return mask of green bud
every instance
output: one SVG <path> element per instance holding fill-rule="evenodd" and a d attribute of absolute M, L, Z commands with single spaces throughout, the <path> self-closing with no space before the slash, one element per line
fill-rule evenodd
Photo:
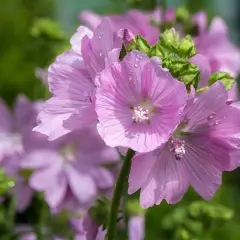
<path fill-rule="evenodd" d="M 228 73 L 224 72 L 216 72 L 212 74 L 209 79 L 208 84 L 210 86 L 216 82 L 217 81 L 221 81 L 225 87 L 227 89 L 225 90 L 230 90 L 232 87 L 234 83 L 234 78 L 229 75 Z"/>
<path fill-rule="evenodd" d="M 183 58 L 190 58 L 196 54 L 197 52 L 194 42 L 191 36 L 189 35 L 188 35 L 182 39 L 179 45 L 178 52 L 179 52 L 179 56 Z"/>
<path fill-rule="evenodd" d="M 138 47 L 138 51 L 139 50 L 147 54 L 149 52 L 150 48 L 150 46 L 144 38 L 139 35 L 137 35 L 136 38 L 136 43 Z"/>
<path fill-rule="evenodd" d="M 173 52 L 177 53 L 178 52 L 178 48 L 180 41 L 180 37 L 178 33 L 173 29 L 168 29 L 170 30 L 165 30 L 163 34 L 160 35 L 160 38 L 158 44 L 164 48 L 162 49 L 166 49 L 165 50 L 163 54 L 165 57 L 169 52 Z"/>
<path fill-rule="evenodd" d="M 176 20 L 180 22 L 188 22 L 190 19 L 190 15 L 189 11 L 185 8 L 183 7 L 179 7 L 181 8 L 177 8 L 176 13 Z"/>

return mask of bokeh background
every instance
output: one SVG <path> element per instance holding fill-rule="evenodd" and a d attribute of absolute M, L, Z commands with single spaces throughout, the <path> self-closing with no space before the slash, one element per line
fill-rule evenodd
<path fill-rule="evenodd" d="M 33 100 L 46 98 L 49 94 L 42 83 L 36 76 L 36 68 L 46 68 L 53 60 L 57 54 L 68 48 L 68 41 L 70 37 L 80 23 L 78 15 L 81 11 L 89 9 L 101 14 L 125 12 L 128 8 L 152 9 L 157 2 L 154 0 L 65 0 L 0 0 L 0 95 L 11 107 L 19 94 L 24 94 Z M 160 205 L 149 209 L 145 212 L 146 218 L 146 240 L 205 240 L 220 239 L 236 240 L 240 239 L 240 169 L 233 172 L 223 174 L 223 185 L 211 201 L 202 201 L 191 188 L 182 201 L 175 205 L 169 205 L 164 202 Z M 167 7 L 173 7 L 186 6 L 192 13 L 203 9 L 207 12 L 210 19 L 216 15 L 220 16 L 228 23 L 231 39 L 240 46 L 240 29 L 239 25 L 240 15 L 240 1 L 236 0 L 166 0 Z M 31 221 L 38 217 L 38 212 L 47 206 L 34 200 L 27 212 L 17 217 L 17 222 Z M 10 206 L 3 203 L 0 207 L 0 239 L 5 240 L 1 227 L 6 219 L 4 215 L 5 209 Z M 61 228 L 61 221 L 58 221 L 55 228 Z"/>

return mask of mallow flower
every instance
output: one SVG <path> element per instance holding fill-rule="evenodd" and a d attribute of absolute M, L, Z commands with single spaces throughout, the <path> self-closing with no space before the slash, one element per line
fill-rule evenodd
<path fill-rule="evenodd" d="M 55 141 L 55 147 L 52 149 L 41 149 L 30 152 L 21 162 L 21 167 L 27 169 L 32 169 L 33 172 L 29 179 L 29 184 L 34 190 L 44 192 L 45 199 L 54 212 L 57 212 L 62 209 L 73 210 L 90 205 L 99 192 L 112 187 L 114 183 L 114 178 L 110 170 L 102 166 L 102 164 L 115 163 L 118 159 L 118 154 L 115 149 L 107 147 L 96 131 L 96 129 L 90 128 L 84 128 L 82 129 L 62 137 Z"/>
<path fill-rule="evenodd" d="M 233 148 L 229 143 L 232 135 L 239 133 L 240 129 L 239 120 L 240 114 L 239 109 L 226 104 L 227 98 L 227 92 L 221 82 L 217 82 L 207 90 L 201 94 L 191 95 L 181 116 L 181 120 L 173 133 L 167 142 L 156 150 L 149 153 L 137 154 L 132 160 L 131 169 L 129 179 L 129 195 L 140 189 L 140 203 L 142 207 L 147 208 L 155 204 L 160 204 L 163 199 L 172 204 L 178 202 L 183 196 L 191 184 L 201 197 L 207 200 L 211 199 L 221 184 L 221 176 L 223 171 L 228 171 L 233 164 L 230 156 Z"/>
<path fill-rule="evenodd" d="M 0 105 L 1 111 L 0 124 L 1 132 L 0 137 L 1 141 L 0 146 L 0 165 L 8 175 L 15 179 L 15 186 L 11 189 L 10 194 L 16 195 L 17 203 L 17 210 L 21 212 L 25 210 L 29 205 L 32 199 L 33 191 L 28 184 L 26 179 L 21 173 L 21 161 L 23 156 L 34 149 L 48 146 L 50 145 L 47 141 L 46 137 L 39 133 L 33 132 L 32 129 L 36 124 L 36 118 L 38 110 L 40 103 L 36 102 L 32 103 L 28 101 L 28 99 L 23 96 L 19 96 L 16 102 L 12 114 L 1 100 Z"/>
<path fill-rule="evenodd" d="M 240 72 L 240 49 L 231 42 L 228 35 L 228 28 L 224 21 L 219 17 L 215 17 L 210 24 L 209 28 L 207 28 L 207 18 L 206 13 L 202 12 L 198 12 L 193 18 L 193 22 L 194 20 L 198 26 L 199 33 L 194 40 L 199 53 L 205 56 L 209 60 L 211 69 L 211 73 L 218 71 L 223 71 L 228 72 L 231 76 L 236 77 Z M 229 97 L 234 100 L 238 98 L 237 95 L 237 85 L 235 84 L 231 90 Z"/>
<path fill-rule="evenodd" d="M 104 18 L 98 26 L 93 32 L 87 28 L 80 26 L 77 31 L 72 37 L 70 41 L 72 46 L 72 49 L 63 53 L 57 57 L 55 62 L 50 65 L 48 72 L 48 81 L 50 92 L 52 93 L 52 97 L 45 104 L 39 114 L 39 119 L 40 123 L 34 130 L 48 136 L 49 140 L 53 140 L 76 129 L 89 126 L 97 121 L 94 105 L 95 103 L 95 76 L 109 64 L 115 61 L 118 61 L 122 43 L 121 38 L 119 38 L 117 34 L 112 31 L 111 23 L 108 18 Z"/>
<path fill-rule="evenodd" d="M 112 23 L 113 29 L 113 31 L 117 32 L 121 29 L 129 29 L 134 35 L 138 35 L 138 34 L 145 38 L 150 44 L 154 44 L 158 41 L 159 35 L 159 29 L 152 24 L 151 25 L 151 20 L 158 22 L 161 19 L 162 15 L 159 9 L 157 9 L 153 12 L 142 12 L 138 10 L 131 10 L 122 15 L 108 15 Z M 90 28 L 91 29 L 95 29 L 104 17 L 97 14 L 91 11 L 84 11 L 79 14 L 79 18 L 83 24 Z"/>
<path fill-rule="evenodd" d="M 153 150 L 166 142 L 179 121 L 181 110 L 187 99 L 187 94 L 184 84 L 174 79 L 169 72 L 162 69 L 160 65 L 152 59 L 149 59 L 144 53 L 137 51 L 133 51 L 128 55 L 119 63 L 115 63 L 103 70 L 99 78 L 98 87 L 96 93 L 96 110 L 99 122 L 98 127 L 99 133 L 107 145 L 113 147 L 121 146 L 131 148 L 136 151 L 141 152 L 147 152 Z"/>

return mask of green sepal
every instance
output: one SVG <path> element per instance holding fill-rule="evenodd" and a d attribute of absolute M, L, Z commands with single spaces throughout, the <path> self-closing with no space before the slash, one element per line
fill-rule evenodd
<path fill-rule="evenodd" d="M 187 87 L 192 84 L 196 89 L 198 84 L 200 76 L 200 72 L 197 66 L 192 63 L 187 61 L 187 60 L 181 58 L 177 58 L 174 56 L 170 56 L 162 59 L 162 65 L 164 68 L 168 68 L 173 77 L 177 78 L 180 81 L 184 83 Z"/>
<path fill-rule="evenodd" d="M 136 42 L 138 49 L 139 50 L 147 54 L 149 52 L 150 48 L 150 46 L 144 38 L 139 35 L 137 35 L 136 38 Z"/>
<path fill-rule="evenodd" d="M 106 229 L 108 220 L 109 212 L 110 201 L 105 197 L 100 197 L 102 198 L 97 199 L 93 206 L 92 206 L 88 212 L 89 214 L 97 225 L 102 226 L 103 230 L 105 230 Z"/>
<path fill-rule="evenodd" d="M 190 58 L 196 54 L 197 52 L 194 42 L 191 36 L 189 35 L 188 35 L 182 39 L 179 45 L 178 50 L 179 56 L 183 58 Z"/>
<path fill-rule="evenodd" d="M 234 83 L 234 78 L 229 75 L 228 73 L 224 72 L 217 72 L 213 73 L 210 77 L 208 82 L 208 86 L 210 86 L 216 82 L 217 81 L 221 81 L 226 89 L 226 90 L 230 90 L 232 87 Z"/>

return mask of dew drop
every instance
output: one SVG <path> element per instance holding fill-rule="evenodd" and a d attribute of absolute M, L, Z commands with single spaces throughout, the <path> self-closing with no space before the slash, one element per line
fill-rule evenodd
<path fill-rule="evenodd" d="M 217 125 L 221 123 L 221 121 L 219 120 L 215 120 L 214 123 L 214 125 Z"/>
<path fill-rule="evenodd" d="M 103 32 L 101 33 L 100 34 L 98 37 L 100 39 L 103 37 L 104 33 Z"/>
<path fill-rule="evenodd" d="M 137 62 L 136 64 L 135 62 L 134 67 L 137 68 L 138 66 Z"/>
<path fill-rule="evenodd" d="M 208 116 L 208 120 L 212 120 L 216 115 L 216 113 L 212 112 L 214 113 L 212 113 Z"/>

